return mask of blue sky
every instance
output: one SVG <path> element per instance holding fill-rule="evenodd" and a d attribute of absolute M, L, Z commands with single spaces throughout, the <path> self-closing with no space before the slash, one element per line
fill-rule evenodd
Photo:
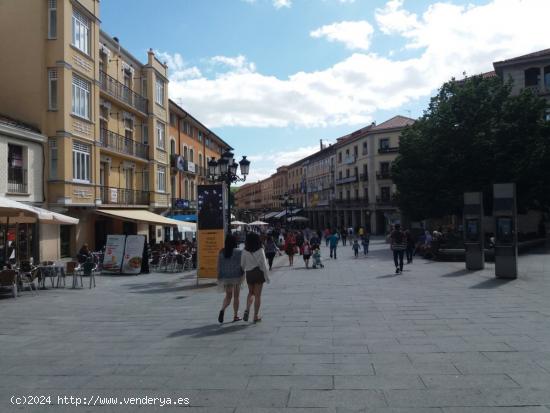
<path fill-rule="evenodd" d="M 171 76 L 170 96 L 233 146 L 237 155 L 248 154 L 252 161 L 251 170 L 253 180 L 268 176 L 279 165 L 291 162 L 314 151 L 319 145 L 319 139 L 332 141 L 373 121 L 381 122 L 396 114 L 414 117 L 421 115 L 431 95 L 443 81 L 464 72 L 477 73 L 492 69 L 491 62 L 549 47 L 550 28 L 544 18 L 550 14 L 550 0 L 452 0 L 445 3 L 425 0 L 105 0 L 100 5 L 103 30 L 120 39 L 122 45 L 143 61 L 149 48 L 156 50 L 160 58 L 168 62 Z"/>

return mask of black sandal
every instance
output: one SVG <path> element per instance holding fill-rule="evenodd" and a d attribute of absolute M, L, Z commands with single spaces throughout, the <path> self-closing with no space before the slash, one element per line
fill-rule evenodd
<path fill-rule="evenodd" d="M 249 318 L 249 310 L 245 310 L 244 314 L 243 315 L 243 320 L 247 322 Z"/>
<path fill-rule="evenodd" d="M 224 310 L 220 310 L 218 320 L 219 323 L 223 323 L 224 319 Z"/>

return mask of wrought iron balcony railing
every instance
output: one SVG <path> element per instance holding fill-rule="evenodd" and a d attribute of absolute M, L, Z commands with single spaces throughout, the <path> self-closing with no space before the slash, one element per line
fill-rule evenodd
<path fill-rule="evenodd" d="M 100 187 L 101 195 L 102 204 L 128 205 L 149 205 L 150 201 L 150 193 L 147 191 L 119 188 L 107 187 L 103 186 Z"/>
<path fill-rule="evenodd" d="M 144 159 L 148 159 L 148 145 L 138 142 L 106 129 L 100 129 L 100 144 L 104 147 L 120 153 L 138 157 Z"/>
<path fill-rule="evenodd" d="M 148 100 L 144 97 L 131 90 L 131 89 L 106 73 L 100 70 L 100 86 L 103 91 L 112 96 L 143 113 L 148 114 Z"/>
<path fill-rule="evenodd" d="M 27 176 L 27 170 L 21 167 L 8 166 L 8 192 L 13 193 L 28 193 Z"/>

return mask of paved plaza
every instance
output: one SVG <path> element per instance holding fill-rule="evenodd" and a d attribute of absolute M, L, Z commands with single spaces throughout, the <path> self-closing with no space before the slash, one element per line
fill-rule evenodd
<path fill-rule="evenodd" d="M 98 277 L 96 290 L 48 289 L 35 296 L 25 291 L 16 301 L 5 293 L 0 300 L 0 411 L 46 412 L 51 411 L 169 411 L 243 413 L 390 412 L 470 413 L 487 412 L 550 412 L 550 255 L 548 249 L 520 257 L 521 279 L 507 282 L 494 280 L 491 263 L 484 272 L 466 273 L 463 263 L 442 263 L 418 259 L 400 275 L 395 275 L 387 245 L 376 239 L 367 258 L 353 259 L 351 247 L 340 247 L 338 260 L 325 260 L 325 269 L 305 270 L 301 259 L 296 259 L 296 267 L 288 268 L 286 257 L 280 257 L 264 291 L 263 322 L 256 324 L 242 322 L 219 325 L 216 318 L 223 295 L 205 281 L 195 289 L 192 274 L 153 274 L 134 277 Z M 121 406 L 122 397 L 154 397 L 189 398 L 190 407 Z M 57 396 L 87 397 L 119 397 L 117 406 L 59 406 Z M 53 405 L 16 407 L 10 404 L 11 395 L 51 395 Z"/>

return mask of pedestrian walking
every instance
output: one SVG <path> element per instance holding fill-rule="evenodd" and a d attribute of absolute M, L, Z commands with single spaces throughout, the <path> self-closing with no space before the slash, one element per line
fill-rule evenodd
<path fill-rule="evenodd" d="M 280 252 L 276 244 L 271 235 L 270 234 L 267 238 L 265 245 L 265 254 L 268 261 L 269 269 L 270 270 L 272 269 L 273 261 L 274 261 L 274 257 Z"/>
<path fill-rule="evenodd" d="M 365 256 L 368 254 L 369 250 L 370 238 L 370 234 L 366 233 L 362 236 L 361 242 L 363 249 L 364 254 Z"/>
<path fill-rule="evenodd" d="M 324 232 L 325 239 L 326 245 L 326 247 L 329 247 L 329 239 L 331 235 L 329 228 L 326 228 Z"/>
<path fill-rule="evenodd" d="M 321 254 L 320 249 L 318 246 L 317 248 L 313 250 L 312 259 L 313 257 L 313 263 L 312 267 L 315 269 L 319 267 L 320 268 L 324 268 L 324 266 L 322 263 L 321 258 Z"/>
<path fill-rule="evenodd" d="M 312 249 L 311 246 L 307 240 L 305 240 L 301 248 L 301 253 L 303 257 L 306 268 L 307 269 L 309 269 L 309 261 L 312 253 Z"/>
<path fill-rule="evenodd" d="M 348 245 L 347 244 L 347 241 L 348 235 L 346 231 L 346 230 L 343 229 L 341 232 L 342 244 L 344 246 Z"/>
<path fill-rule="evenodd" d="M 287 255 L 289 259 L 289 266 L 293 266 L 293 259 L 296 252 L 296 240 L 293 233 L 291 231 L 287 236 L 286 240 L 285 241 L 284 250 Z"/>
<path fill-rule="evenodd" d="M 259 236 L 254 233 L 248 233 L 245 242 L 245 247 L 241 257 L 241 266 L 245 273 L 249 291 L 247 298 L 246 309 L 243 315 L 243 320 L 248 322 L 251 305 L 254 303 L 254 322 L 260 322 L 261 318 L 259 313 L 261 304 L 261 295 L 264 282 L 270 283 L 268 272 L 266 258 Z"/>
<path fill-rule="evenodd" d="M 403 264 L 404 252 L 406 248 L 406 236 L 402 230 L 400 224 L 395 224 L 394 229 L 390 234 L 391 248 L 393 252 L 394 263 L 396 268 L 396 274 L 402 273 L 403 269 Z"/>
<path fill-rule="evenodd" d="M 242 251 L 237 248 L 237 243 L 236 238 L 232 235 L 226 235 L 224 247 L 220 252 L 218 256 L 218 284 L 225 293 L 225 295 L 218 318 L 219 323 L 223 323 L 224 319 L 224 312 L 233 299 L 233 306 L 234 314 L 233 321 L 235 322 L 240 320 L 238 313 L 240 301 L 240 289 L 243 279 L 243 270 L 241 266 L 241 259 Z"/>
<path fill-rule="evenodd" d="M 328 238 L 330 250 L 330 258 L 338 259 L 337 258 L 337 248 L 340 237 L 337 232 L 338 231 L 334 231 L 334 233 L 330 236 Z"/>
<path fill-rule="evenodd" d="M 352 248 L 353 249 L 355 258 L 358 258 L 359 250 L 360 246 L 357 239 L 356 239 L 353 241 Z"/>
<path fill-rule="evenodd" d="M 414 237 L 410 230 L 406 230 L 405 232 L 406 240 L 406 252 L 407 264 L 409 264 L 413 262 L 413 258 L 415 246 L 416 242 Z"/>

